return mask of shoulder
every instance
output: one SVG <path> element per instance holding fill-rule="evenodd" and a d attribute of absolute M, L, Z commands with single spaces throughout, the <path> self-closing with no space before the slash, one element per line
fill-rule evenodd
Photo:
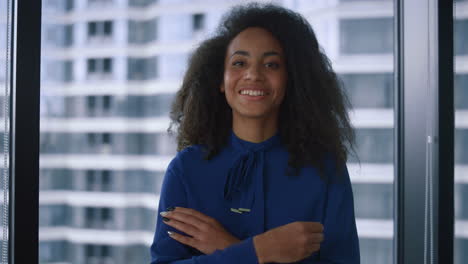
<path fill-rule="evenodd" d="M 168 171 L 174 171 L 172 172 L 182 173 L 185 169 L 186 168 L 192 164 L 203 159 L 204 153 L 204 147 L 201 145 L 193 145 L 185 148 L 178 152 L 177 153 L 175 157 L 171 160 L 168 166 Z"/>
<path fill-rule="evenodd" d="M 347 167 L 345 162 L 338 160 L 338 159 L 337 155 L 331 152 L 327 152 L 323 157 L 324 166 L 325 172 L 328 178 L 331 183 L 348 183 L 349 181 L 349 177 Z"/>

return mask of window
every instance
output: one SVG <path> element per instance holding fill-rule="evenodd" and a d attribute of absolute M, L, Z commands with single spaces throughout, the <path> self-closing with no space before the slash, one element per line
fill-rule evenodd
<path fill-rule="evenodd" d="M 455 98 L 454 96 L 455 104 L 455 108 L 461 110 L 468 110 L 468 73 L 463 73 L 465 74 L 456 74 L 455 77 L 454 81 L 455 91 Z"/>
<path fill-rule="evenodd" d="M 40 170 L 40 179 L 41 177 L 40 186 L 40 190 L 72 190 L 74 186 L 73 181 L 74 178 L 73 171 L 68 169 L 62 169 L 64 168 L 58 169 L 54 168 L 54 169 L 45 168 Z"/>
<path fill-rule="evenodd" d="M 88 32 L 88 41 L 93 43 L 106 42 L 106 43 L 112 39 L 113 29 L 113 22 L 111 21 L 91 21 L 93 22 L 88 22 L 87 26 Z"/>
<path fill-rule="evenodd" d="M 342 19 L 339 21 L 340 35 L 340 42 L 339 40 L 341 54 L 345 55 L 364 54 L 393 54 L 393 18 L 362 18 L 360 19 Z"/>
<path fill-rule="evenodd" d="M 98 70 L 96 70 L 97 66 L 96 68 L 97 60 L 95 59 L 88 59 L 87 63 L 87 67 L 88 73 L 94 73 Z"/>
<path fill-rule="evenodd" d="M 95 37 L 93 36 L 97 35 L 97 22 L 89 22 L 88 25 L 88 36 L 91 37 Z"/>
<path fill-rule="evenodd" d="M 454 51 L 455 55 L 468 55 L 468 19 L 460 19 L 454 21 Z"/>
<path fill-rule="evenodd" d="M 69 258 L 70 256 L 66 253 L 72 248 L 69 248 L 69 243 L 66 241 L 54 240 L 56 241 L 44 241 L 44 243 L 41 243 L 39 247 L 39 251 L 42 259 L 42 261 L 49 263 L 63 262 Z"/>
<path fill-rule="evenodd" d="M 65 47 L 69 47 L 73 45 L 73 25 L 64 25 L 63 27 L 64 35 L 63 46 Z"/>
<path fill-rule="evenodd" d="M 111 189 L 112 180 L 111 177 L 111 171 L 107 170 L 103 170 L 102 172 L 101 170 L 101 190 L 104 191 L 110 191 Z"/>
<path fill-rule="evenodd" d="M 112 76 L 112 66 L 113 60 L 110 58 L 92 58 L 87 60 L 87 74 L 88 80 L 95 80 L 110 79 Z"/>
<path fill-rule="evenodd" d="M 87 148 L 83 150 L 86 153 L 103 154 L 108 153 L 111 151 L 112 147 L 112 135 L 109 133 L 88 133 L 87 136 Z M 67 137 L 66 135 L 65 138 Z"/>
<path fill-rule="evenodd" d="M 205 18 L 204 14 L 195 14 L 192 16 L 193 22 L 193 30 L 194 32 L 199 31 L 204 29 Z"/>
<path fill-rule="evenodd" d="M 114 223 L 113 222 L 113 213 L 111 209 L 106 207 L 86 207 L 85 209 L 84 207 L 85 213 L 85 228 L 98 229 L 105 229 L 112 228 Z"/>
<path fill-rule="evenodd" d="M 457 128 L 455 132 L 455 163 L 459 165 L 467 165 L 468 163 L 468 128 Z"/>
<path fill-rule="evenodd" d="M 158 70 L 157 65 L 157 57 L 152 57 L 150 58 L 128 58 L 127 63 L 127 79 L 130 81 L 140 80 L 141 81 L 154 79 L 158 77 L 157 70 Z"/>
<path fill-rule="evenodd" d="M 94 116 L 96 112 L 96 96 L 88 96 L 87 99 L 87 108 L 89 116 Z"/>
<path fill-rule="evenodd" d="M 90 148 L 94 148 L 94 144 L 95 146 L 97 139 L 96 141 L 96 136 L 98 136 L 94 133 L 89 133 L 88 135 L 87 133 L 88 143 L 88 144 Z"/>
<path fill-rule="evenodd" d="M 393 216 L 393 187 L 388 184 L 380 184 L 354 183 L 353 188 L 355 204 L 358 204 L 355 209 L 355 213 L 357 218 L 366 219 L 391 219 Z"/>
<path fill-rule="evenodd" d="M 97 8 L 108 7 L 112 5 L 113 4 L 113 0 L 88 0 L 87 4 L 89 9 Z"/>
<path fill-rule="evenodd" d="M 93 245 L 89 244 L 85 246 L 86 263 L 95 264 L 101 263 L 106 264 L 112 264 L 116 263 L 112 260 L 112 255 L 110 246 L 104 245 Z"/>
<path fill-rule="evenodd" d="M 107 112 L 111 108 L 112 98 L 112 97 L 107 95 L 102 97 L 103 101 L 103 110 Z"/>
<path fill-rule="evenodd" d="M 74 80 L 74 76 L 73 61 L 69 60 L 54 60 L 56 61 L 51 61 L 47 63 L 47 72 L 45 76 L 44 77 L 45 81 L 54 82 L 65 83 L 69 83 Z"/>
<path fill-rule="evenodd" d="M 105 192 L 113 190 L 111 189 L 113 182 L 113 176 L 111 175 L 111 171 L 107 170 L 86 170 L 86 184 L 85 191 Z"/>
<path fill-rule="evenodd" d="M 146 7 L 153 4 L 159 2 L 156 0 L 129 0 L 129 6 L 132 7 Z"/>
<path fill-rule="evenodd" d="M 66 226 L 72 224 L 69 222 L 71 219 L 71 214 L 70 209 L 68 206 L 64 205 L 57 205 L 52 204 L 48 205 L 42 205 L 40 209 L 44 212 L 40 217 L 41 217 L 40 224 L 45 227 L 50 226 Z"/>
<path fill-rule="evenodd" d="M 107 58 L 103 59 L 103 72 L 107 74 L 111 73 L 112 71 L 112 60 L 110 58 Z"/>
<path fill-rule="evenodd" d="M 81 117 L 79 116 L 98 117 L 107 116 L 112 113 L 111 112 L 112 104 L 113 104 L 113 100 L 112 96 L 106 95 L 104 96 L 88 96 L 84 98 L 86 98 L 86 102 L 85 109 L 87 110 L 87 114 L 85 115 L 79 115 L 79 111 L 75 111 L 73 112 L 78 115 L 75 116 Z M 73 98 L 73 100 L 69 103 L 78 103 L 76 99 L 78 98 Z"/>
<path fill-rule="evenodd" d="M 111 135 L 108 133 L 103 133 L 103 140 L 102 140 L 104 145 L 108 145 L 111 144 Z"/>
<path fill-rule="evenodd" d="M 393 129 L 383 128 L 360 128 L 356 130 L 356 142 L 358 155 L 361 162 L 372 163 L 393 163 Z M 357 162 L 353 156 L 350 161 Z"/>
<path fill-rule="evenodd" d="M 65 0 L 64 9 L 67 12 L 72 11 L 74 7 L 74 0 Z"/>
<path fill-rule="evenodd" d="M 361 255 L 361 259 L 366 260 L 366 263 L 375 263 L 390 264 L 394 263 L 392 257 L 393 256 L 387 253 L 391 252 L 393 247 L 392 245 L 393 241 L 390 239 L 375 239 L 365 238 L 360 240 L 360 246 L 367 249 Z"/>
<path fill-rule="evenodd" d="M 45 35 L 47 40 L 47 44 L 53 45 L 53 46 L 65 48 L 70 47 L 73 45 L 74 41 L 74 25 L 72 24 L 46 24 L 45 27 Z"/>
<path fill-rule="evenodd" d="M 156 40 L 158 32 L 157 27 L 157 18 L 146 20 L 128 20 L 128 42 L 131 44 L 144 44 L 152 42 Z"/>
<path fill-rule="evenodd" d="M 99 117 L 108 117 L 108 116 L 124 118 L 147 117 L 167 117 L 175 95 L 174 93 L 162 93 L 154 95 L 130 95 L 123 97 L 112 95 L 107 95 L 99 96 L 95 95 L 83 96 L 68 96 L 64 98 L 64 109 L 57 112 L 58 116 L 70 118 Z M 51 104 L 56 103 L 58 99 L 52 99 Z"/>
<path fill-rule="evenodd" d="M 74 77 L 72 76 L 74 75 L 73 68 L 73 61 L 69 60 L 63 62 L 63 79 L 62 77 L 63 82 L 69 82 L 73 81 Z"/>
<path fill-rule="evenodd" d="M 344 87 L 354 108 L 393 108 L 393 74 L 389 73 L 383 73 L 381 74 L 342 74 L 340 77 L 344 85 Z"/>

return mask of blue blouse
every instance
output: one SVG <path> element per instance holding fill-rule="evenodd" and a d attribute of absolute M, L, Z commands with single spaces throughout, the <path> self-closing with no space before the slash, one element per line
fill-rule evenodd
<path fill-rule="evenodd" d="M 172 263 L 177 264 L 219 264 L 258 263 L 253 242 L 253 237 L 276 227 L 297 221 L 306 221 L 321 222 L 324 226 L 324 240 L 321 244 L 321 251 L 297 263 L 341 263 L 352 264 L 360 262 L 359 245 L 355 221 L 352 190 L 347 169 L 337 174 L 333 160 L 330 156 L 325 163 L 325 171 L 329 180 L 324 182 L 320 177 L 316 168 L 310 166 L 301 168 L 299 175 L 287 176 L 289 154 L 281 143 L 279 133 L 260 143 L 246 142 L 231 132 L 229 143 L 221 152 L 210 160 L 203 160 L 205 153 L 202 146 L 198 145 L 188 147 L 178 153 L 168 166 L 161 190 L 155 234 L 151 250 L 152 264 Z M 167 231 L 179 231 L 165 224 L 159 214 L 171 206 L 177 206 L 191 208 L 216 219 L 234 236 L 243 241 L 223 250 L 218 250 L 206 256 L 197 250 L 180 243 L 168 236 Z"/>

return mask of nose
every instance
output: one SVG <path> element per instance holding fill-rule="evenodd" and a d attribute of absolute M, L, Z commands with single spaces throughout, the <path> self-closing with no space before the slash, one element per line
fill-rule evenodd
<path fill-rule="evenodd" d="M 256 81 L 263 80 L 263 74 L 259 65 L 253 64 L 255 65 L 250 65 L 246 71 L 245 75 L 245 79 L 247 80 Z"/>

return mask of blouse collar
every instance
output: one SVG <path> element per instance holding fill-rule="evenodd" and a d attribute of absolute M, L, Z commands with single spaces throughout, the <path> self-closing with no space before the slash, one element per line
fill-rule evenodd
<path fill-rule="evenodd" d="M 280 137 L 278 133 L 266 140 L 259 143 L 248 142 L 237 137 L 232 130 L 230 140 L 233 147 L 239 151 L 239 155 L 236 155 L 236 158 L 231 165 L 225 179 L 224 190 L 224 199 L 231 201 L 231 211 L 241 213 L 245 210 L 250 211 L 253 205 L 255 198 L 255 193 L 262 196 L 263 190 L 259 187 L 263 186 L 264 154 L 273 147 L 280 144 Z"/>
<path fill-rule="evenodd" d="M 267 150 L 271 148 L 280 144 L 280 135 L 278 130 L 272 137 L 271 137 L 261 142 L 257 143 L 247 141 L 240 138 L 235 134 L 233 130 L 231 130 L 230 142 L 232 146 L 240 150 L 251 152 L 256 152 L 262 150 Z"/>

